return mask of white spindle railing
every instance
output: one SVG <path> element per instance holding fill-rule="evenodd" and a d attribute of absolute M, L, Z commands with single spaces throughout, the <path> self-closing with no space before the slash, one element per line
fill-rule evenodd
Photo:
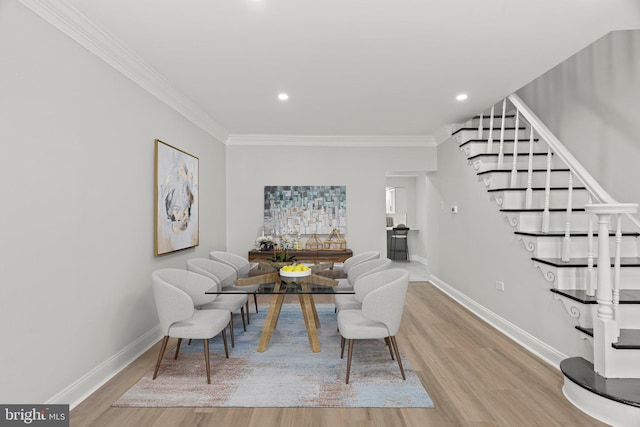
<path fill-rule="evenodd" d="M 494 114 L 494 107 L 492 104 L 490 112 L 489 130 L 488 139 L 487 149 L 487 153 L 492 153 L 493 139 Z M 504 117 L 501 119 L 504 120 Z"/>
<path fill-rule="evenodd" d="M 504 156 L 504 135 L 505 131 L 506 113 L 506 103 L 507 99 L 506 98 L 503 100 L 502 111 L 502 116 L 501 125 L 500 138 L 498 158 L 498 169 L 502 168 Z"/>
<path fill-rule="evenodd" d="M 562 252 L 562 260 L 566 262 L 570 260 L 571 232 L 571 220 L 573 200 L 573 175 L 571 171 L 569 171 L 568 178 L 567 203 L 566 214 L 565 229 L 565 233 L 563 241 Z"/>
<path fill-rule="evenodd" d="M 519 117 L 519 113 L 516 109 L 515 123 L 515 127 L 513 147 L 513 157 L 511 175 L 510 183 L 510 187 L 512 188 L 516 187 L 517 183 L 517 168 L 518 146 L 518 139 Z"/>
<path fill-rule="evenodd" d="M 531 209 L 532 207 L 533 192 L 532 188 L 533 174 L 533 160 L 534 132 L 533 127 L 530 127 L 529 150 L 528 162 L 527 177 L 527 187 L 525 193 L 525 209 Z"/>
<path fill-rule="evenodd" d="M 584 208 L 587 213 L 587 271 L 585 287 L 587 295 L 596 297 L 598 305 L 594 322 L 594 370 L 607 377 L 607 351 L 599 350 L 611 345 L 620 335 L 620 278 L 622 247 L 622 217 L 626 216 L 636 228 L 640 229 L 640 221 L 633 215 L 638 209 L 638 203 L 619 203 L 603 189 L 544 124 L 522 101 L 515 93 L 502 101 L 502 116 L 500 132 L 500 145 L 498 155 L 498 169 L 503 167 L 506 112 L 507 98 L 515 108 L 515 127 L 513 157 L 510 181 L 511 187 L 517 186 L 518 127 L 520 118 L 530 125 L 528 166 L 527 173 L 527 186 L 525 194 L 525 209 L 532 208 L 533 184 L 534 133 L 547 144 L 544 196 L 544 203 L 541 228 L 542 233 L 548 233 L 550 228 L 550 212 L 552 161 L 554 157 L 569 168 L 566 213 L 566 217 L 562 242 L 562 261 L 569 261 L 571 253 L 571 240 L 574 180 L 585 186 L 588 196 L 588 201 Z M 492 153 L 494 106 L 491 106 L 487 152 Z M 610 222 L 612 215 L 616 221 L 614 256 L 611 258 L 610 237 Z M 595 253 L 594 219 L 597 219 L 597 255 Z"/>
<path fill-rule="evenodd" d="M 482 139 L 483 133 L 483 113 L 480 114 L 478 129 L 477 139 L 480 140 Z"/>
<path fill-rule="evenodd" d="M 542 217 L 542 222 L 541 229 L 542 233 L 549 233 L 550 221 L 550 199 L 551 177 L 551 168 L 552 154 L 551 147 L 548 147 L 546 159 L 546 169 L 545 184 L 544 201 Z"/>
<path fill-rule="evenodd" d="M 593 223 L 593 219 L 594 215 L 590 213 L 587 213 L 587 243 L 588 247 L 587 252 L 587 271 L 586 296 L 595 296 L 596 281 L 595 277 L 594 262 L 594 246 Z M 588 204 L 592 204 L 593 200 L 590 193 L 588 196 Z"/>

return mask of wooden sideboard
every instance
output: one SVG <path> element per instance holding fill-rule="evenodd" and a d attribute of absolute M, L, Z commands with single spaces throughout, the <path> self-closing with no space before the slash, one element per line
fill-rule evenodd
<path fill-rule="evenodd" d="M 319 250 L 287 250 L 288 254 L 295 256 L 295 260 L 299 262 L 310 262 L 314 263 L 331 262 L 342 262 L 354 255 L 351 249 L 337 250 Z M 251 250 L 248 254 L 248 260 L 251 262 L 265 261 L 274 256 L 274 251 L 269 251 Z"/>

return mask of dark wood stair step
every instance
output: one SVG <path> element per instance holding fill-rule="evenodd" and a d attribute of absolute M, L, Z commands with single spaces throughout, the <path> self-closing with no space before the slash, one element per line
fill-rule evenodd
<path fill-rule="evenodd" d="M 640 349 L 640 330 L 632 329 L 620 329 L 620 336 L 617 343 L 612 343 L 612 347 L 617 349 L 634 350 Z M 576 329 L 584 333 L 589 336 L 593 337 L 593 328 L 585 328 L 580 326 L 576 326 Z"/>
<path fill-rule="evenodd" d="M 477 131 L 479 127 L 463 127 L 459 129 L 452 133 L 452 136 L 462 131 Z M 511 131 L 516 130 L 515 126 L 511 126 L 509 127 L 505 127 L 504 130 L 507 131 Z M 499 128 L 494 127 L 493 132 L 498 134 L 498 137 L 501 130 L 500 126 Z M 526 130 L 527 128 L 523 126 L 519 126 L 517 130 Z M 483 131 L 489 131 L 489 130 L 488 126 L 486 129 L 483 125 Z"/>
<path fill-rule="evenodd" d="M 500 209 L 500 212 L 543 212 L 545 208 L 532 208 L 528 209 L 520 208 L 507 208 L 503 209 Z M 550 213 L 551 212 L 566 212 L 567 208 L 549 208 Z M 572 208 L 572 212 L 583 212 L 586 210 L 583 208 Z"/>
<path fill-rule="evenodd" d="M 548 265 L 560 268 L 577 267 L 588 267 L 588 262 L 587 258 L 573 258 L 568 261 L 564 261 L 560 258 L 544 258 L 532 257 L 532 260 Z M 640 267 L 640 258 L 636 257 L 623 257 L 620 259 L 621 267 Z M 597 267 L 597 258 L 594 258 L 592 266 Z M 611 258 L 611 267 L 614 267 L 614 258 Z"/>
<path fill-rule="evenodd" d="M 491 193 L 492 192 L 498 192 L 503 191 L 507 192 L 512 191 L 525 191 L 528 189 L 525 187 L 505 187 L 501 188 L 494 188 L 486 190 Z M 555 191 L 562 190 L 567 191 L 569 187 L 550 187 L 550 191 Z M 544 187 L 532 187 L 532 191 L 544 191 L 547 189 Z M 572 190 L 586 190 L 586 187 L 573 187 Z"/>
<path fill-rule="evenodd" d="M 504 118 L 515 118 L 515 114 L 506 114 L 504 117 Z M 499 115 L 495 115 L 493 116 L 494 120 L 497 119 L 502 119 L 503 117 L 502 115 L 501 114 Z M 489 115 L 483 115 L 483 119 L 489 119 L 492 117 Z M 474 119 L 480 119 L 480 115 L 477 115 L 472 118 Z"/>
<path fill-rule="evenodd" d="M 636 407 L 640 407 L 640 379 L 635 379 L 605 378 L 595 372 L 593 364 L 580 357 L 573 357 L 563 360 L 560 364 L 560 369 L 567 378 L 576 384 L 583 388 L 606 398 L 628 405 Z"/>
<path fill-rule="evenodd" d="M 535 232 L 515 231 L 514 234 L 519 235 L 535 237 L 562 237 L 566 236 L 564 232 L 548 232 L 550 233 Z M 585 237 L 589 236 L 587 232 L 571 232 L 570 235 L 572 237 Z M 640 236 L 640 232 L 621 232 L 622 236 L 631 236 L 636 237 Z M 615 237 L 615 233 L 616 232 L 612 231 L 609 233 L 610 237 Z M 594 233 L 594 238 L 598 239 L 597 238 L 597 229 Z"/>
<path fill-rule="evenodd" d="M 473 160 L 477 158 L 484 157 L 498 157 L 500 153 L 480 153 L 473 156 L 466 158 L 469 160 Z M 547 153 L 543 153 L 537 152 L 532 154 L 534 155 L 532 156 L 547 156 Z M 503 157 L 508 157 L 513 156 L 513 153 L 503 153 Z M 523 157 L 528 156 L 528 154 L 519 154 L 519 156 Z"/>
<path fill-rule="evenodd" d="M 460 144 L 458 148 L 461 148 L 468 144 L 475 143 L 488 143 L 489 139 L 481 138 L 480 139 L 474 138 L 475 139 L 470 139 Z M 507 139 L 503 139 L 503 143 L 511 143 L 515 142 L 515 138 L 511 138 Z M 521 144 L 529 143 L 529 139 L 523 139 L 518 139 L 518 143 L 523 143 Z M 499 139 L 492 139 L 492 143 L 498 147 L 500 143 Z M 523 150 L 522 152 L 519 152 L 519 155 L 527 156 L 529 154 L 527 150 Z M 534 138 L 534 142 L 538 142 L 539 140 L 538 138 Z M 547 155 L 547 151 L 542 154 Z M 509 154 L 507 153 L 503 153 L 504 155 Z M 471 130 L 470 128 L 465 130 Z M 508 153 L 511 154 L 513 153 Z"/>
<path fill-rule="evenodd" d="M 558 294 L 583 304 L 597 304 L 596 296 L 588 296 L 585 290 L 569 289 L 564 290 L 552 288 L 551 292 Z M 640 304 L 640 290 L 636 289 L 621 289 L 619 299 L 620 304 Z"/>
<path fill-rule="evenodd" d="M 484 171 L 478 172 L 477 175 L 482 175 L 492 173 L 510 173 L 513 171 L 510 169 L 492 169 Z M 553 168 L 549 171 L 554 172 L 568 172 L 571 170 L 567 168 Z M 535 168 L 531 170 L 533 173 L 540 172 L 547 172 L 547 168 Z M 516 172 L 527 173 L 528 169 L 517 169 Z"/>

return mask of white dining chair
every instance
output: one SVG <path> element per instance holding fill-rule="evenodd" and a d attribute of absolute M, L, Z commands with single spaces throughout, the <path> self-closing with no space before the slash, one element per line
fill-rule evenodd
<path fill-rule="evenodd" d="M 180 346 L 183 339 L 203 339 L 207 379 L 207 384 L 211 383 L 209 355 L 209 340 L 221 333 L 223 340 L 226 358 L 229 358 L 228 352 L 225 328 L 229 322 L 229 311 L 216 309 L 196 310 L 194 301 L 183 288 L 190 288 L 202 279 L 211 280 L 197 274 L 181 270 L 186 274 L 177 273 L 171 269 L 161 269 L 152 273 L 152 287 L 161 329 L 164 335 L 154 372 L 153 379 L 156 379 L 170 337 L 178 339 L 174 359 L 178 359 Z"/>
<path fill-rule="evenodd" d="M 370 292 L 378 287 L 390 282 L 404 270 L 398 269 L 388 269 L 379 271 L 379 274 L 364 274 L 358 277 L 354 284 L 354 294 L 338 294 L 334 295 L 335 306 L 337 311 L 357 309 L 361 309 L 363 298 Z"/>
<path fill-rule="evenodd" d="M 248 277 L 249 272 L 259 264 L 254 262 L 249 262 L 246 258 L 229 252 L 221 251 L 212 251 L 209 255 L 209 259 L 226 264 L 233 268 L 236 272 L 236 279 Z M 258 312 L 257 294 L 254 289 L 253 294 L 256 313 Z"/>
<path fill-rule="evenodd" d="M 363 297 L 361 309 L 347 310 L 338 311 L 338 328 L 342 337 L 341 344 L 341 358 L 345 357 L 344 352 L 345 341 L 348 342 L 348 354 L 346 378 L 345 383 L 349 383 L 351 365 L 355 340 L 364 339 L 385 339 L 392 357 L 396 359 L 404 381 L 406 378 L 399 350 L 395 337 L 399 329 L 404 308 L 409 281 L 409 274 L 406 270 L 393 269 L 371 274 L 381 276 L 367 283 L 374 288 Z M 390 281 L 381 285 L 375 281 L 386 279 Z"/>
<path fill-rule="evenodd" d="M 339 270 L 341 269 L 347 276 L 349 272 L 352 267 L 363 262 L 375 259 L 379 259 L 380 255 L 379 251 L 367 251 L 360 253 L 356 254 L 349 258 L 344 261 L 341 267 L 337 265 L 335 268 Z"/>
<path fill-rule="evenodd" d="M 358 278 L 363 275 L 389 269 L 393 261 L 387 258 L 377 258 L 379 259 L 374 259 L 357 264 L 350 268 L 347 277 L 338 279 L 338 284 L 335 290 L 353 290 L 353 286 Z"/>

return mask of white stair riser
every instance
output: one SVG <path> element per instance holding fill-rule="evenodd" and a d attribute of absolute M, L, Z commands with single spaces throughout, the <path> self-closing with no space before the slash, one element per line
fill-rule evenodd
<path fill-rule="evenodd" d="M 485 186 L 490 189 L 510 187 L 511 177 L 510 171 L 506 172 L 495 172 L 479 175 L 479 180 L 485 183 Z M 551 187 L 566 187 L 568 184 L 568 172 L 564 171 L 560 172 L 551 172 Z M 546 184 L 546 172 L 532 172 L 532 187 L 544 187 Z M 516 187 L 527 187 L 528 181 L 528 172 L 517 172 L 516 181 Z"/>
<path fill-rule="evenodd" d="M 490 193 L 492 199 L 503 209 L 525 209 L 526 193 L 523 189 L 522 191 L 495 191 Z M 549 208 L 566 208 L 568 199 L 568 190 L 554 190 L 549 192 Z M 583 208 L 588 201 L 588 193 L 584 190 L 573 190 L 572 199 L 572 204 L 573 208 Z M 532 208 L 544 208 L 545 191 L 537 190 L 532 192 Z"/>
<path fill-rule="evenodd" d="M 559 294 L 554 294 L 554 298 L 563 302 L 569 313 L 572 313 L 572 317 L 578 320 L 578 325 L 585 328 L 593 328 L 593 321 L 597 315 L 598 304 L 584 304 Z M 621 329 L 635 329 L 640 328 L 640 305 L 636 304 L 619 304 L 619 320 L 621 325 Z M 579 332 L 585 336 L 589 335 Z M 590 339 L 591 343 L 592 346 L 592 339 Z"/>
<path fill-rule="evenodd" d="M 476 172 L 480 172 L 498 168 L 498 161 L 497 156 L 483 157 L 485 156 L 469 160 L 469 164 L 473 167 Z M 547 165 L 547 160 L 546 156 L 534 156 L 533 161 L 533 169 L 546 169 Z M 518 169 L 524 169 L 528 168 L 528 156 L 523 156 L 519 155 L 517 158 L 516 167 Z M 501 169 L 511 170 L 513 165 L 513 160 L 512 156 L 505 156 Z M 562 161 L 555 156 L 552 156 L 551 167 L 552 169 L 565 167 L 562 163 Z"/>
<path fill-rule="evenodd" d="M 541 228 L 543 212 L 502 212 L 507 220 L 517 231 L 532 232 L 539 231 Z M 549 232 L 564 232 L 566 223 L 566 212 L 549 212 Z M 571 230 L 578 231 L 585 231 L 587 228 L 587 213 L 583 212 L 573 212 L 571 218 Z"/>
<path fill-rule="evenodd" d="M 480 135 L 477 128 L 475 129 L 466 129 L 458 131 L 454 136 L 454 139 L 460 144 L 471 140 L 482 139 L 489 139 L 489 128 L 484 128 Z M 530 136 L 530 131 L 527 129 L 520 129 L 517 133 L 518 135 L 519 147 L 524 145 L 526 141 L 527 147 L 528 147 Z M 499 143 L 501 139 L 501 133 L 499 128 L 493 130 L 492 138 L 494 149 L 497 151 Z M 515 129 L 505 129 L 503 138 L 503 141 L 515 139 L 516 132 Z M 535 134 L 533 139 L 536 139 Z"/>
<path fill-rule="evenodd" d="M 517 237 L 522 240 L 526 248 L 533 252 L 533 256 L 541 258 L 558 258 L 562 257 L 562 249 L 564 237 L 543 237 L 518 235 Z M 570 258 L 586 258 L 588 255 L 588 238 L 585 236 L 571 236 L 570 253 Z M 636 237 L 632 236 L 623 236 L 621 244 L 621 257 L 638 257 L 638 241 Z M 593 245 L 594 243 L 593 256 L 597 256 L 598 250 L 598 237 L 594 234 Z M 615 237 L 610 237 L 610 250 L 613 255 L 615 248 Z"/>
<path fill-rule="evenodd" d="M 554 288 L 564 290 L 575 289 L 582 290 L 586 289 L 588 271 L 586 267 L 565 267 L 559 268 L 534 261 L 534 265 L 540 269 L 544 278 L 551 283 L 553 283 Z M 620 275 L 621 287 L 625 289 L 640 289 L 640 268 L 630 267 L 625 268 L 621 268 Z M 597 278 L 597 269 L 593 268 L 595 272 Z"/>
<path fill-rule="evenodd" d="M 477 129 L 479 127 L 480 121 L 479 117 L 467 121 L 463 127 L 468 127 Z M 483 115 L 483 129 L 489 129 L 491 122 L 491 117 L 487 111 L 487 115 Z M 502 125 L 502 119 L 494 114 L 493 125 L 493 129 L 500 129 Z M 515 116 L 513 117 L 506 117 L 504 121 L 505 121 L 505 127 L 515 127 Z M 521 127 L 524 125 L 521 119 L 519 126 Z"/>

